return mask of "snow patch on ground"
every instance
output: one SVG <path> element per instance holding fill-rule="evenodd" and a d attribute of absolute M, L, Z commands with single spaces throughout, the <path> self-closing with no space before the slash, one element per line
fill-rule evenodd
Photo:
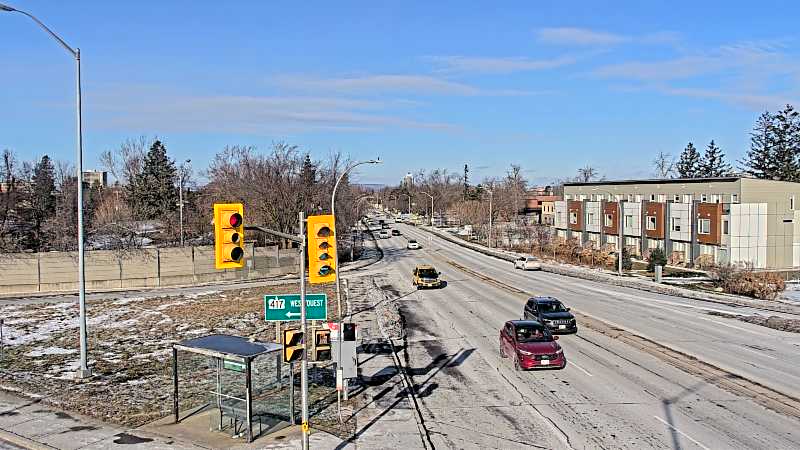
<path fill-rule="evenodd" d="M 113 305 L 125 305 L 130 303 L 143 301 L 147 299 L 144 297 L 128 297 L 130 298 L 125 298 L 112 302 Z"/>
<path fill-rule="evenodd" d="M 66 349 L 58 347 L 48 347 L 44 348 L 39 348 L 29 352 L 24 355 L 32 357 L 38 357 L 48 355 L 62 355 L 76 353 L 78 350 L 70 349 Z"/>

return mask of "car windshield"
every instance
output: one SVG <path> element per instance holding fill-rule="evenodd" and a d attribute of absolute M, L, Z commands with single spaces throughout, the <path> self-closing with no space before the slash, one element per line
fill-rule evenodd
<path fill-rule="evenodd" d="M 418 242 L 415 240 L 409 240 L 408 242 L 411 244 L 416 243 Z"/>
<path fill-rule="evenodd" d="M 520 325 L 516 327 L 516 336 L 517 342 L 524 343 L 550 341 L 552 340 L 552 336 L 549 331 L 540 326 L 530 325 Z"/>
<path fill-rule="evenodd" d="M 536 261 L 536 259 L 531 257 L 530 257 L 525 260 L 528 262 L 532 262 Z"/>
<path fill-rule="evenodd" d="M 548 302 L 538 303 L 538 307 L 540 311 L 545 313 L 560 312 L 566 312 L 566 309 L 561 302 L 556 301 L 554 302 Z"/>
<path fill-rule="evenodd" d="M 424 278 L 436 278 L 438 275 L 435 269 L 420 269 L 418 272 L 419 277 Z"/>

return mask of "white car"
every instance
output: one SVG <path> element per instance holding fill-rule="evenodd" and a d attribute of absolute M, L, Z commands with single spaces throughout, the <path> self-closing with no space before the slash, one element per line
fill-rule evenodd
<path fill-rule="evenodd" d="M 407 248 L 412 250 L 416 250 L 421 248 L 421 247 L 417 241 L 413 239 L 408 241 Z"/>
<path fill-rule="evenodd" d="M 379 233 L 379 238 L 382 239 L 386 239 L 390 238 L 390 235 L 388 230 L 381 230 Z"/>
<path fill-rule="evenodd" d="M 520 257 L 514 261 L 514 269 L 531 270 L 541 270 L 541 264 L 536 258 L 528 256 L 530 257 Z"/>

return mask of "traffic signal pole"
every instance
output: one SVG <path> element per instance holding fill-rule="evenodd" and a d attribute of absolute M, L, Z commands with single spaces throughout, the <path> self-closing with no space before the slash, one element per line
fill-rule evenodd
<path fill-rule="evenodd" d="M 299 236 L 301 240 L 300 249 L 299 274 L 300 274 L 300 303 L 301 323 L 304 347 L 301 362 L 301 415 L 302 447 L 303 450 L 309 450 L 308 397 L 308 340 L 309 336 L 307 331 L 306 308 L 305 262 L 306 257 L 305 219 L 304 211 L 299 212 L 299 228 L 300 232 Z"/>

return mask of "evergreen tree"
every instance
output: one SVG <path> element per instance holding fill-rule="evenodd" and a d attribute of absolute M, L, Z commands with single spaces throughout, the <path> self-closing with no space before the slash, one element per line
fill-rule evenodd
<path fill-rule="evenodd" d="M 778 112 L 775 116 L 774 125 L 774 142 L 773 159 L 775 167 L 775 178 L 779 180 L 796 182 L 800 180 L 800 164 L 797 157 L 800 156 L 800 113 L 794 110 L 793 106 L 787 104 L 783 110 Z"/>
<path fill-rule="evenodd" d="M 750 149 L 743 160 L 740 164 L 745 172 L 759 179 L 775 179 L 777 173 L 774 156 L 775 139 L 774 128 L 775 116 L 766 111 L 758 117 L 752 132 L 750 134 Z"/>
<path fill-rule="evenodd" d="M 703 158 L 700 162 L 699 176 L 704 177 L 721 177 L 726 175 L 731 171 L 731 167 L 725 160 L 724 152 L 715 144 L 713 139 L 709 144 L 705 151 Z"/>
<path fill-rule="evenodd" d="M 46 245 L 46 240 L 42 232 L 42 227 L 45 221 L 54 215 L 56 210 L 55 172 L 52 160 L 45 154 L 33 169 L 30 188 L 25 208 L 22 215 L 30 228 L 30 233 L 24 247 L 43 250 Z"/>
<path fill-rule="evenodd" d="M 127 187 L 127 198 L 137 220 L 149 220 L 162 219 L 171 220 L 174 216 L 173 212 L 177 210 L 178 196 L 176 187 L 177 177 L 177 170 L 174 162 L 167 156 L 165 146 L 157 139 L 153 144 L 145 157 L 141 172 L 134 177 Z"/>
<path fill-rule="evenodd" d="M 686 147 L 680 155 L 679 159 L 675 166 L 675 169 L 678 175 L 678 178 L 695 178 L 700 176 L 700 168 L 701 158 L 700 154 L 690 141 Z"/>
<path fill-rule="evenodd" d="M 648 259 L 647 272 L 654 272 L 657 265 L 666 266 L 668 261 L 663 249 L 657 247 L 651 250 Z"/>

